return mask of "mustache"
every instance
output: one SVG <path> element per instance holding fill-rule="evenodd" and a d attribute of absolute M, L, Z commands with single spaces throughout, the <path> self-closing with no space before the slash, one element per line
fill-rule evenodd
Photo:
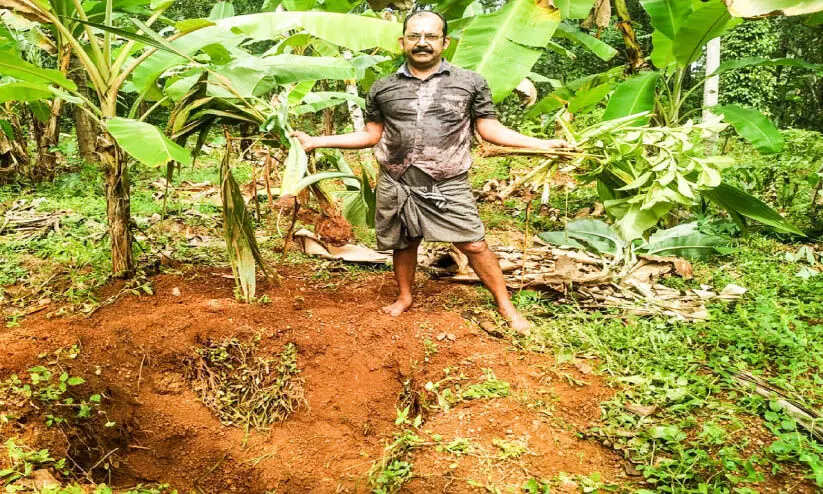
<path fill-rule="evenodd" d="M 428 47 L 414 47 L 412 51 L 413 54 L 420 53 L 433 53 L 432 49 Z"/>

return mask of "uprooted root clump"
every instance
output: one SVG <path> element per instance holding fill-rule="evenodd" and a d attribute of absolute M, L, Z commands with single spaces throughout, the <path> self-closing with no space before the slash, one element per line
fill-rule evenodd
<path fill-rule="evenodd" d="M 210 341 L 194 351 L 198 354 L 187 361 L 187 376 L 192 383 L 194 390 L 204 404 L 213 411 L 223 424 L 262 429 L 274 423 L 283 421 L 305 402 L 304 391 L 304 381 L 299 375 L 300 371 L 296 363 L 297 347 L 289 342 L 277 358 L 260 357 L 256 355 L 256 342 L 244 343 L 232 338 L 217 342 Z"/>

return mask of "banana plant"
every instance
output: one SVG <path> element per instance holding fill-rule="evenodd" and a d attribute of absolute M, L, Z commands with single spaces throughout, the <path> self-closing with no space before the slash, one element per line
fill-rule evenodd
<path fill-rule="evenodd" d="M 717 235 L 703 233 L 699 230 L 697 222 L 686 223 L 667 229 L 660 229 L 651 234 L 648 239 L 640 239 L 634 242 L 626 240 L 614 226 L 598 219 L 578 219 L 568 223 L 563 231 L 542 232 L 537 235 L 541 240 L 555 245 L 589 251 L 596 254 L 606 254 L 611 256 L 613 265 L 633 266 L 637 261 L 637 255 L 677 256 L 692 259 L 703 259 L 719 253 L 725 253 L 729 242 L 728 238 Z"/>
<path fill-rule="evenodd" d="M 319 184 L 320 180 L 343 179 L 347 184 L 347 192 L 358 192 L 343 197 L 344 211 L 357 223 L 373 216 L 373 206 L 362 206 L 373 194 L 367 178 L 354 176 L 350 169 L 331 173 L 309 174 L 308 160 L 297 140 L 288 134 L 292 131 L 289 118 L 347 102 L 364 105 L 362 98 L 347 93 L 311 91 L 317 80 L 360 80 L 368 68 L 389 58 L 372 54 L 359 54 L 348 60 L 340 55 L 340 49 L 395 48 L 399 27 L 398 23 L 376 19 L 319 12 L 277 12 L 237 17 L 213 18 L 200 22 L 201 29 L 181 36 L 169 44 L 179 53 L 158 52 L 148 57 L 147 63 L 136 71 L 133 81 L 141 101 L 156 101 L 154 106 L 167 105 L 172 107 L 166 131 L 169 137 L 182 145 L 190 135 L 198 135 L 194 150 L 195 157 L 213 125 L 249 124 L 258 130 L 258 139 L 266 146 L 288 147 L 289 151 L 281 176 L 279 196 L 293 201 L 296 209 L 304 190 L 310 190 L 328 216 L 338 215 L 330 197 Z M 255 263 L 265 269 L 249 221 L 250 217 L 231 173 L 228 161 L 224 161 L 221 171 L 224 225 L 230 260 L 238 286 L 248 300 L 254 299 Z M 276 43 L 263 54 L 252 53 L 245 45 L 263 39 Z M 340 24 L 351 26 L 349 38 L 340 36 Z M 387 32 L 392 35 L 393 45 L 388 44 Z M 222 40 L 219 46 L 213 44 L 216 39 Z M 177 26 L 184 32 L 186 26 Z"/>
<path fill-rule="evenodd" d="M 553 37 L 566 39 L 590 50 L 601 59 L 608 60 L 614 57 L 617 51 L 607 44 L 581 31 L 572 24 L 561 20 L 575 18 L 583 10 L 591 10 L 593 0 L 567 0 L 559 3 L 557 7 L 533 0 L 511 0 L 495 12 L 466 16 L 453 22 L 452 45 L 446 54 L 455 65 L 474 70 L 487 78 L 494 101 L 500 101 L 510 94 L 524 79 L 530 76 L 532 68 L 546 47 L 557 47 L 552 40 Z M 460 12 L 474 14 L 459 1 L 437 3 L 436 9 L 448 16 Z"/>
<path fill-rule="evenodd" d="M 616 219 L 615 229 L 626 243 L 644 237 L 645 233 L 678 209 L 698 206 L 705 198 L 727 211 L 743 230 L 748 219 L 770 226 L 778 231 L 799 235 L 804 234 L 763 202 L 722 182 L 720 170 L 733 164 L 730 158 L 722 156 L 704 156 L 696 142 L 703 132 L 719 132 L 727 124 L 719 123 L 685 124 L 678 127 L 653 127 L 648 125 L 648 112 L 605 121 L 576 131 L 562 117 L 557 120 L 564 128 L 569 141 L 581 152 L 573 157 L 570 164 L 577 169 L 582 180 L 596 183 L 598 193 L 608 213 Z M 560 161 L 549 159 L 513 183 L 512 188 L 528 183 L 547 190 L 552 175 L 559 165 Z"/>
<path fill-rule="evenodd" d="M 191 161 L 188 153 L 151 126 L 133 119 L 118 119 L 118 101 L 124 85 L 135 69 L 156 51 L 168 49 L 159 39 L 145 34 L 172 2 L 133 2 L 149 9 L 148 19 L 144 22 L 132 17 L 133 32 L 128 32 L 114 27 L 117 14 L 112 0 L 83 5 L 79 0 L 0 0 L 0 9 L 9 10 L 47 28 L 59 49 L 65 49 L 78 59 L 95 97 L 86 97 L 62 71 L 37 67 L 16 56 L 3 56 L 0 62 L 0 73 L 27 91 L 18 93 L 17 100 L 46 98 L 70 100 L 80 105 L 95 120 L 100 132 L 96 144 L 96 152 L 100 159 L 105 178 L 108 222 L 113 275 L 127 278 L 135 273 L 130 225 L 130 197 L 128 171 L 128 155 L 153 166 L 173 159 L 185 162 Z M 124 44 L 118 44 L 122 31 L 130 35 Z"/>

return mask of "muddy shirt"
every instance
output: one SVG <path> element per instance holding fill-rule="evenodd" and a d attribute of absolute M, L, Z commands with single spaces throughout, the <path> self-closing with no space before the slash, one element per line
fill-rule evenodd
<path fill-rule="evenodd" d="M 444 60 L 438 71 L 423 81 L 411 75 L 405 63 L 396 73 L 375 82 L 366 98 L 366 121 L 385 124 L 382 139 L 375 148 L 375 155 L 382 168 L 397 180 L 412 164 L 438 181 L 447 179 L 468 171 L 471 165 L 470 147 L 473 121 L 478 118 L 496 119 L 496 113 L 487 82 L 477 73 L 454 66 Z"/>

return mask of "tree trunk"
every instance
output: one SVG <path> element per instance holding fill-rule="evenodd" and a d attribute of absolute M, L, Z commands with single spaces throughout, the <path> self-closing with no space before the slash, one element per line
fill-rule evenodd
<path fill-rule="evenodd" d="M 0 184 L 5 184 L 13 182 L 15 180 L 18 168 L 18 163 L 12 145 L 12 141 L 0 128 Z"/>
<path fill-rule="evenodd" d="M 130 278 L 134 275 L 135 269 L 132 247 L 132 236 L 130 228 L 130 199 L 127 158 L 122 151 L 116 144 L 112 136 L 106 133 L 98 138 L 96 144 L 96 153 L 100 158 L 104 166 L 107 209 L 107 215 L 111 245 L 112 271 L 114 277 L 121 278 Z"/>
<path fill-rule="evenodd" d="M 643 52 L 632 26 L 630 15 L 625 0 L 614 0 L 615 10 L 617 11 L 618 21 L 617 27 L 621 32 L 626 48 L 626 54 L 629 72 L 634 73 L 641 69 L 646 67 L 647 65 Z"/>
<path fill-rule="evenodd" d="M 12 107 L 12 103 L 7 103 L 8 117 L 7 121 L 14 136 L 9 137 L 4 130 L 0 129 L 0 184 L 11 183 L 17 179 L 18 174 L 23 173 L 27 166 L 30 160 L 25 145 L 25 132 L 20 124 L 18 116 Z"/>
<path fill-rule="evenodd" d="M 357 132 L 365 130 L 365 122 L 363 112 L 359 105 L 358 105 L 353 101 L 348 101 L 347 104 L 353 125 L 353 130 Z M 358 96 L 358 90 L 355 80 L 348 80 L 344 82 L 346 85 L 345 92 L 354 96 Z M 344 59 L 350 60 L 354 57 L 351 51 L 346 50 L 343 54 Z"/>
<path fill-rule="evenodd" d="M 32 122 L 37 150 L 37 164 L 29 169 L 29 178 L 36 182 L 53 180 L 56 173 L 59 156 L 59 152 L 55 150 L 59 142 L 59 136 L 60 122 L 63 105 L 63 99 L 56 98 L 49 105 L 49 119 L 45 122 L 41 122 L 34 118 Z M 64 74 L 68 72 L 68 66 L 70 58 L 70 52 L 66 51 L 59 59 L 59 68 Z"/>
<path fill-rule="evenodd" d="M 709 108 L 717 105 L 719 100 L 719 76 L 714 76 L 707 79 L 704 85 L 703 104 L 703 109 L 702 118 L 704 123 L 712 123 L 717 121 L 718 117 Z M 720 37 L 716 37 L 708 42 L 706 49 L 706 74 L 707 76 L 716 71 L 720 63 Z M 707 137 L 705 141 L 707 151 L 713 149 L 717 141 L 718 137 L 717 133 L 711 133 L 711 136 Z"/>
<path fill-rule="evenodd" d="M 88 162 L 92 162 L 96 161 L 95 149 L 96 127 L 89 115 L 84 111 L 80 105 L 72 105 L 72 116 L 74 121 L 78 145 L 78 150 L 81 157 Z M 76 84 L 78 90 L 85 98 L 89 99 L 93 97 L 87 83 L 87 76 L 85 71 L 76 57 L 72 56 L 69 65 L 68 77 Z"/>

